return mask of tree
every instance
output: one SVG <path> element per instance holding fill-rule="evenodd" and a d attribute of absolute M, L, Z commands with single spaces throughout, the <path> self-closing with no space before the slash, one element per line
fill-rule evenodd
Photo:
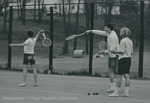
<path fill-rule="evenodd" d="M 63 5 L 62 4 L 63 8 L 62 6 L 63 10 L 62 8 L 63 14 L 63 21 L 64 29 L 65 39 L 68 35 L 69 36 L 70 31 L 69 27 L 70 29 L 71 19 L 71 3 L 74 1 L 72 0 L 63 0 L 61 1 Z M 69 53 L 68 49 L 69 51 L 69 46 L 68 41 L 64 41 L 64 45 L 62 49 L 62 54 L 68 54 Z M 64 4 L 67 3 L 68 3 L 68 5 Z M 67 16 L 68 18 L 66 21 Z"/>
<path fill-rule="evenodd" d="M 26 12 L 26 8 L 25 10 L 26 6 L 26 0 L 21 1 L 23 2 L 22 5 L 22 24 L 25 25 L 25 24 L 26 14 L 25 16 Z"/>
<path fill-rule="evenodd" d="M 78 21 L 79 17 L 79 13 L 80 3 L 81 0 L 78 0 L 78 3 L 76 16 L 76 25 L 75 29 L 76 28 L 75 32 L 76 32 L 77 35 L 78 33 L 78 25 L 79 19 Z M 74 46 L 73 50 L 76 50 L 77 46 L 77 38 L 75 38 L 74 42 Z"/>
<path fill-rule="evenodd" d="M 86 20 L 85 18 L 86 22 L 86 29 L 87 31 L 90 27 L 90 12 L 91 8 L 89 2 L 89 0 L 84 0 L 85 6 L 85 12 Z M 88 36 L 86 34 L 86 38 L 85 42 L 87 43 L 85 43 L 86 47 L 86 54 L 88 54 Z"/>
<path fill-rule="evenodd" d="M 65 0 L 62 0 L 63 7 L 62 11 L 63 9 L 63 23 L 64 27 L 65 39 L 68 35 L 67 32 L 67 28 L 66 17 L 65 4 Z M 64 41 L 64 45 L 62 49 L 62 54 L 68 54 L 68 41 Z"/>
<path fill-rule="evenodd" d="M 2 11 L 4 4 L 4 0 L 0 0 L 0 15 L 2 15 Z"/>
<path fill-rule="evenodd" d="M 5 0 L 4 3 L 4 26 L 3 31 L 6 31 L 6 25 L 7 13 L 8 1 L 9 0 Z"/>
<path fill-rule="evenodd" d="M 21 0 L 17 0 L 17 4 L 18 12 L 18 19 L 21 19 L 22 17 L 21 4 Z"/>
<path fill-rule="evenodd" d="M 114 0 L 110 0 L 112 1 L 108 2 L 108 16 L 105 18 L 107 18 L 106 23 L 109 22 L 107 23 L 111 23 L 111 19 L 112 15 L 111 13 L 113 6 Z M 107 4 L 107 3 L 106 2 L 106 4 Z M 107 6 L 106 5 L 106 7 L 107 7 Z"/>
<path fill-rule="evenodd" d="M 43 4 L 44 6 L 44 0 L 38 0 L 38 15 L 39 23 L 41 23 L 42 19 L 42 17 L 44 8 Z"/>
<path fill-rule="evenodd" d="M 34 0 L 34 20 L 36 20 L 36 6 L 37 0 Z"/>

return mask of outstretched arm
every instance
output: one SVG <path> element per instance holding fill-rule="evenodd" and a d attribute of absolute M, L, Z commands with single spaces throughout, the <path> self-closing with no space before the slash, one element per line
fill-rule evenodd
<path fill-rule="evenodd" d="M 17 46 L 21 46 L 19 47 L 24 46 L 27 44 L 23 43 L 21 44 L 10 44 L 8 45 L 12 47 Z"/>
<path fill-rule="evenodd" d="M 86 32 L 87 34 L 91 33 L 102 36 L 108 36 L 108 32 L 107 34 L 105 31 L 99 30 L 87 30 Z"/>

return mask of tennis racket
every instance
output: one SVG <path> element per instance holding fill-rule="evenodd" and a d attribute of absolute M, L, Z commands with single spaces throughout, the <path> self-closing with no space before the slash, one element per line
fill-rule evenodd
<path fill-rule="evenodd" d="M 87 32 L 82 33 L 77 35 L 74 35 L 76 34 L 68 36 L 65 40 L 71 40 L 79 36 L 81 36 L 85 34 Z"/>
<path fill-rule="evenodd" d="M 42 34 L 44 38 L 42 41 L 43 46 L 47 47 L 50 46 L 51 46 L 52 42 L 49 38 L 46 38 L 44 31 Z"/>
<path fill-rule="evenodd" d="M 109 46 L 105 41 L 102 41 L 98 42 L 98 48 L 101 50 L 97 53 L 100 54 L 104 54 L 109 52 Z"/>
<path fill-rule="evenodd" d="M 98 47 L 100 51 L 95 54 L 94 57 L 97 58 L 104 58 L 104 55 L 102 54 L 105 54 L 105 50 L 108 50 L 108 45 L 105 41 L 101 41 L 99 42 L 98 43 Z"/>

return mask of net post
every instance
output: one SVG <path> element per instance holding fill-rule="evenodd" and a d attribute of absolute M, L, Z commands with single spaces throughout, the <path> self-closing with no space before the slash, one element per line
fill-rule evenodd
<path fill-rule="evenodd" d="M 49 70 L 52 74 L 53 70 L 53 7 L 50 7 L 50 35 L 49 36 L 52 43 L 50 47 L 49 48 Z"/>
<path fill-rule="evenodd" d="M 90 48 L 89 61 L 89 75 L 92 75 L 92 70 L 93 56 L 93 34 L 91 34 L 90 37 Z M 94 27 L 94 3 L 91 3 L 91 22 L 90 29 L 91 31 Z"/>
<path fill-rule="evenodd" d="M 139 66 L 138 77 L 143 77 L 143 59 L 144 45 L 144 1 L 140 1 L 140 41 L 139 54 Z"/>
<path fill-rule="evenodd" d="M 13 43 L 12 42 L 12 31 L 13 17 L 13 8 L 14 7 L 10 6 L 10 10 L 9 19 L 9 30 L 8 39 L 8 43 L 9 44 Z M 9 71 L 11 69 L 12 55 L 12 47 L 11 47 L 8 45 L 8 63 L 7 64 Z"/>

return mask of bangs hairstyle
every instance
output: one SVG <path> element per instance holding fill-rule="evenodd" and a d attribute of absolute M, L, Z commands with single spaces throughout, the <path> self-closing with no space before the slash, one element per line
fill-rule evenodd
<path fill-rule="evenodd" d="M 130 36 L 131 34 L 131 32 L 129 28 L 125 27 L 124 27 L 119 31 L 122 32 L 123 36 L 126 37 Z"/>
<path fill-rule="evenodd" d="M 33 37 L 34 32 L 32 30 L 28 30 L 27 33 L 28 37 Z"/>

